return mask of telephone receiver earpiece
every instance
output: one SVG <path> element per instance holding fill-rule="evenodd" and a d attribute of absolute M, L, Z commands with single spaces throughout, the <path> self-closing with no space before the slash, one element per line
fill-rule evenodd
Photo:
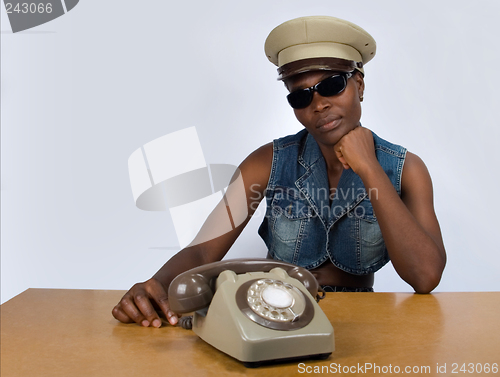
<path fill-rule="evenodd" d="M 230 270 L 237 274 L 243 274 L 249 272 L 268 272 L 274 268 L 281 268 L 286 271 L 289 276 L 300 281 L 308 291 L 312 297 L 316 297 L 319 287 L 315 278 L 312 273 L 305 269 L 288 263 L 262 258 L 264 259 L 236 259 L 216 262 L 200 266 L 187 271 L 177 276 L 171 283 L 169 287 L 168 294 L 169 304 L 172 311 L 181 314 L 199 310 L 209 306 L 212 300 L 215 289 L 215 280 L 224 270 Z"/>

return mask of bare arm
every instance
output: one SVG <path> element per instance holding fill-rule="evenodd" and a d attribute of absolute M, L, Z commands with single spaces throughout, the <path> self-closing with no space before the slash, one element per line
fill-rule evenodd
<path fill-rule="evenodd" d="M 429 293 L 439 284 L 446 261 L 446 255 L 439 224 L 434 211 L 432 181 L 425 165 L 419 157 L 411 153 L 407 154 L 402 177 L 402 197 L 400 198 L 389 179 L 376 159 L 371 131 L 365 128 L 358 127 L 342 138 L 337 148 L 339 160 L 343 161 L 344 165 L 353 169 L 361 178 L 367 191 L 371 193 L 370 199 L 379 223 L 388 252 L 395 269 L 402 279 L 411 285 L 417 293 Z"/>
<path fill-rule="evenodd" d="M 162 312 L 172 325 L 177 323 L 177 315 L 169 309 L 167 293 L 169 284 L 177 275 L 194 267 L 219 260 L 223 258 L 249 221 L 262 198 L 270 175 L 273 149 L 271 142 L 258 149 L 248 156 L 239 167 L 242 179 L 241 183 L 244 189 L 244 194 L 242 194 L 241 185 L 230 185 L 223 200 L 216 207 L 207 219 L 190 246 L 185 248 L 171 258 L 152 278 L 145 282 L 136 284 L 128 291 L 113 309 L 112 313 L 115 318 L 122 322 L 127 323 L 135 322 L 147 326 L 161 327 L 161 322 L 158 313 Z M 242 223 L 226 233 L 220 235 L 220 223 L 226 220 L 229 212 L 233 223 Z"/>

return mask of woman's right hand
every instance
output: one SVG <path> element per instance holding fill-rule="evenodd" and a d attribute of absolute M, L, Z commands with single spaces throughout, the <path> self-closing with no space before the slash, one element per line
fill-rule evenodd
<path fill-rule="evenodd" d="M 160 315 L 166 318 L 171 325 L 177 324 L 179 315 L 170 310 L 168 302 L 167 291 L 161 282 L 153 277 L 145 282 L 136 284 L 125 294 L 117 305 L 112 309 L 112 315 L 118 320 L 124 323 L 137 323 L 145 327 L 152 326 L 158 328 L 161 326 L 162 322 Z"/>

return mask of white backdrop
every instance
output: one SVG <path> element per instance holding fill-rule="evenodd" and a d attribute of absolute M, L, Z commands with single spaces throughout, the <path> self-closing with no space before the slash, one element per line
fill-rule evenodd
<path fill-rule="evenodd" d="M 302 129 L 285 100 L 286 90 L 276 79 L 276 69 L 264 56 L 263 45 L 269 31 L 283 21 L 300 16 L 326 14 L 350 20 L 370 32 L 378 43 L 377 57 L 366 66 L 366 86 L 362 123 L 384 138 L 405 146 L 425 160 L 434 182 L 436 208 L 448 255 L 448 264 L 437 291 L 488 291 L 500 289 L 496 271 L 500 261 L 497 232 L 499 206 L 495 192 L 499 185 L 497 144 L 500 134 L 496 114 L 500 101 L 497 70 L 500 2 L 494 1 L 327 1 L 313 5 L 304 1 L 229 1 L 140 2 L 127 0 L 92 1 L 82 0 L 71 12 L 49 23 L 22 33 L 12 34 L 3 5 L 1 15 L 1 295 L 2 303 L 30 287 L 56 288 L 128 289 L 133 283 L 147 279 L 179 249 L 173 225 L 167 212 L 144 212 L 134 206 L 127 169 L 127 157 L 143 144 L 176 130 L 196 125 L 206 162 L 238 165 L 252 150 L 276 138 Z M 265 256 L 265 246 L 256 232 L 262 218 L 253 219 L 227 257 Z M 411 287 L 404 283 L 389 264 L 376 274 L 375 291 L 411 291 Z"/>

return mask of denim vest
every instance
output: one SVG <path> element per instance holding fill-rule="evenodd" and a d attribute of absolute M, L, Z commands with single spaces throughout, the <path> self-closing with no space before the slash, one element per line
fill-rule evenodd
<path fill-rule="evenodd" d="M 388 262 L 389 258 L 376 217 L 369 198 L 378 194 L 376 190 L 367 192 L 360 177 L 350 169 L 343 171 L 334 195 L 330 193 L 325 160 L 318 145 L 312 136 L 304 129 L 297 134 L 274 140 L 272 168 L 266 192 L 267 209 L 265 218 L 258 231 L 268 248 L 270 256 L 274 259 L 292 263 L 308 269 L 316 268 L 328 259 L 337 267 L 349 273 L 360 275 L 375 272 Z M 373 133 L 376 157 L 398 193 L 401 197 L 401 177 L 407 149 L 383 140 Z"/>

